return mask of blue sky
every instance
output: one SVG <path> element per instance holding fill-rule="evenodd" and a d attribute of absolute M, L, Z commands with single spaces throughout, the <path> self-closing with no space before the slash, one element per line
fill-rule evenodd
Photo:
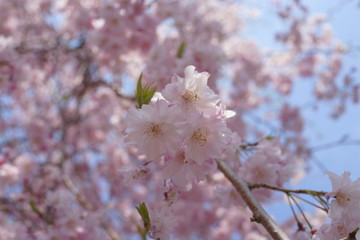
<path fill-rule="evenodd" d="M 360 7 L 357 6 L 358 1 L 344 0 L 331 1 L 327 0 L 305 0 L 303 1 L 312 13 L 323 13 L 328 17 L 333 29 L 335 37 L 352 49 L 356 45 L 358 50 L 353 50 L 346 55 L 345 60 L 345 68 L 349 69 L 352 66 L 360 66 Z M 331 191 L 331 184 L 323 169 L 319 165 L 325 167 L 325 171 L 331 171 L 337 174 L 341 174 L 345 171 L 350 171 L 352 180 L 354 180 L 360 177 L 360 145 L 344 145 L 315 152 L 316 161 L 311 162 L 312 169 L 309 174 L 298 186 L 291 186 L 288 188 L 309 188 L 307 189 Z M 305 119 L 307 119 L 305 133 L 306 137 L 310 139 L 311 146 L 316 146 L 335 141 L 340 139 L 345 135 L 350 139 L 356 139 L 360 140 L 360 106 L 349 104 L 345 115 L 336 120 L 329 119 L 330 105 L 326 106 L 322 103 L 319 111 L 314 111 L 310 109 L 303 112 Z M 251 22 L 246 30 L 246 34 L 253 37 L 259 41 L 261 38 L 261 44 L 266 47 L 272 49 L 277 47 L 273 40 L 273 34 L 274 30 L 282 29 L 282 23 L 274 17 L 275 12 L 269 5 L 269 1 L 263 0 L 261 1 L 255 1 L 254 5 L 262 10 L 262 17 L 260 20 Z M 310 85 L 311 81 L 304 81 L 300 84 L 297 84 L 295 89 L 291 98 L 292 103 L 299 105 L 304 102 L 304 97 L 310 99 L 311 95 Z M 275 204 L 267 208 L 271 214 L 279 220 L 284 220 L 291 215 L 290 208 L 284 208 L 284 204 Z M 360 74 L 357 73 L 357 81 L 360 85 Z M 304 205 L 308 211 L 314 208 Z M 293 1 L 285 1 L 289 3 Z"/>
<path fill-rule="evenodd" d="M 357 25 L 360 23 L 360 9 L 357 5 L 357 1 L 348 1 L 340 0 L 336 1 L 320 0 L 304 0 L 305 5 L 309 7 L 310 12 L 315 13 L 322 13 L 329 17 L 329 21 L 333 27 L 334 35 L 343 43 L 348 46 L 359 46 L 359 50 L 350 52 L 346 54 L 344 68 L 348 69 L 353 66 L 360 66 L 360 31 Z M 345 115 L 336 120 L 328 118 L 331 105 L 319 104 L 320 108 L 317 112 L 310 109 L 303 112 L 307 120 L 305 134 L 310 139 L 311 147 L 338 140 L 345 135 L 350 139 L 360 139 L 360 106 L 349 104 Z M 317 152 L 316 156 L 320 162 L 324 164 L 328 170 L 340 174 L 344 171 L 351 170 L 353 178 L 360 177 L 360 146 L 351 146 L 346 145 Z M 283 28 L 282 23 L 274 17 L 275 12 L 269 5 L 269 1 L 256 1 L 255 6 L 262 8 L 262 18 L 257 21 L 253 21 L 247 28 L 246 33 L 258 40 L 261 39 L 259 43 L 268 48 L 272 48 L 276 47 L 273 37 L 274 30 Z M 297 105 L 301 105 L 305 103 L 304 99 L 311 99 L 311 81 L 303 81 L 299 85 L 297 83 L 290 101 Z M 329 184 L 323 183 L 317 179 L 316 184 L 319 187 L 329 187 Z M 310 186 L 315 183 L 311 180 L 305 180 L 302 185 Z M 315 168 L 314 171 L 314 177 L 323 178 Z M 360 75 L 357 73 L 357 81 L 360 85 Z M 328 182 L 326 176 L 325 181 Z M 304 97 L 307 93 L 310 93 Z"/>
<path fill-rule="evenodd" d="M 338 120 L 332 120 L 327 117 L 328 109 L 322 109 L 318 112 L 309 111 L 305 113 L 309 119 L 306 134 L 311 140 L 313 146 L 320 145 L 324 143 L 335 141 L 341 138 L 342 136 L 347 135 L 349 139 L 360 139 L 360 105 L 349 105 L 346 114 Z M 323 12 L 328 14 L 330 23 L 332 24 L 335 36 L 348 46 L 360 46 L 360 33 L 358 23 L 360 23 L 360 9 L 357 5 L 357 1 L 347 1 L 341 0 L 337 1 L 319 0 L 314 1 L 306 0 L 305 2 L 310 8 L 311 12 Z M 340 174 L 346 171 L 351 171 L 353 179 L 360 177 L 360 145 L 354 145 L 350 146 L 344 145 L 337 147 L 317 152 L 316 156 L 321 163 L 330 171 Z M 320 188 L 329 187 L 329 180 L 324 182 L 319 169 L 315 167 L 309 179 L 304 181 L 302 185 L 315 185 Z M 345 68 L 349 68 L 352 66 L 359 66 L 360 60 L 360 49 L 356 51 L 352 50 L 345 58 Z M 357 74 L 357 82 L 360 83 L 359 74 Z"/>

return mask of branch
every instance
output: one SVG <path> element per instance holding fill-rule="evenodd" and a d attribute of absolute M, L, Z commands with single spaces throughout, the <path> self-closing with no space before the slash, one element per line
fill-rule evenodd
<path fill-rule="evenodd" d="M 94 210 L 94 208 L 90 202 L 82 195 L 68 175 L 67 176 L 64 172 L 63 165 L 64 163 L 67 159 L 68 155 L 64 147 L 66 145 L 67 131 L 68 127 L 74 124 L 77 124 L 80 118 L 79 113 L 77 110 L 77 114 L 77 115 L 75 119 L 71 119 L 70 121 L 65 118 L 65 116 L 62 111 L 60 111 L 63 122 L 62 129 L 63 134 L 62 135 L 60 140 L 63 147 L 62 148 L 62 158 L 59 165 L 60 170 L 63 174 L 62 179 L 64 184 L 69 191 L 73 194 L 76 199 L 76 200 L 82 208 L 90 212 Z M 121 238 L 117 233 L 111 226 L 111 225 L 106 223 L 106 222 L 101 220 L 100 225 L 106 232 L 110 238 L 112 240 L 121 240 Z M 77 105 L 77 109 L 78 111 L 79 109 L 79 105 Z"/>
<path fill-rule="evenodd" d="M 303 189 L 295 190 L 287 189 L 273 186 L 262 183 L 256 183 L 254 184 L 248 184 L 248 187 L 250 190 L 258 188 L 265 188 L 274 190 L 279 191 L 286 193 L 290 193 L 305 194 L 320 196 L 324 196 L 327 192 L 321 191 L 316 191 Z"/>
<path fill-rule="evenodd" d="M 239 178 L 236 174 L 224 161 L 220 159 L 216 159 L 217 164 L 218 168 L 233 185 L 237 191 L 242 197 L 252 212 L 253 214 L 252 221 L 255 221 L 263 225 L 264 227 L 274 240 L 290 240 L 290 238 L 286 235 L 269 215 L 262 207 L 252 194 L 246 182 Z"/>
<path fill-rule="evenodd" d="M 73 182 L 63 171 L 63 164 L 67 159 L 67 152 L 66 152 L 64 147 L 62 149 L 62 161 L 61 159 L 59 166 L 61 172 L 62 170 L 63 174 L 62 179 L 64 184 L 69 191 L 73 194 L 76 199 L 76 200 L 82 208 L 90 212 L 94 210 L 94 208 L 90 202 L 88 202 L 86 198 L 82 195 Z M 100 225 L 106 232 L 110 238 L 112 240 L 121 240 L 121 238 L 117 233 L 111 226 L 111 225 L 106 223 L 106 222 L 101 220 Z M 61 137 L 61 142 L 63 147 L 64 146 L 66 146 L 66 140 L 67 128 L 71 125 L 76 123 L 79 121 L 67 121 L 62 113 L 62 119 L 64 122 L 62 127 L 63 133 Z M 78 117 L 75 119 L 79 119 L 79 115 Z"/>
<path fill-rule="evenodd" d="M 64 175 L 63 178 L 64 183 L 65 185 L 76 198 L 79 204 L 85 209 L 89 211 L 92 211 L 93 207 L 86 199 L 83 195 L 81 195 L 77 188 L 76 188 L 74 184 L 68 176 Z M 110 225 L 103 221 L 101 221 L 100 224 L 104 229 L 112 240 L 121 240 L 120 236 L 116 233 L 116 232 Z"/>
<path fill-rule="evenodd" d="M 119 90 L 117 86 L 111 83 L 108 83 L 103 80 L 100 80 L 95 83 L 96 84 L 105 86 L 109 88 L 114 92 L 117 97 L 128 100 L 132 101 L 136 101 L 135 96 L 131 96 L 125 95 Z"/>
<path fill-rule="evenodd" d="M 340 139 L 336 141 L 327 143 L 321 145 L 315 146 L 310 149 L 313 151 L 318 151 L 325 150 L 331 148 L 338 147 L 346 145 L 360 145 L 360 140 L 356 139 L 353 140 L 349 140 L 343 137 L 343 138 Z"/>

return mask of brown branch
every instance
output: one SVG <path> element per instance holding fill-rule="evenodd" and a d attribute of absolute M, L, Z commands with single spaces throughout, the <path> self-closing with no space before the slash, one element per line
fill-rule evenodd
<path fill-rule="evenodd" d="M 85 209 L 89 211 L 91 211 L 93 210 L 93 206 L 89 203 L 83 195 L 81 195 L 77 188 L 76 188 L 74 184 L 68 176 L 64 175 L 63 178 L 64 183 L 65 185 L 69 190 L 76 198 L 79 204 Z M 121 240 L 120 236 L 119 236 L 116 232 L 110 225 L 103 221 L 101 221 L 100 224 L 104 229 L 112 240 Z"/>
<path fill-rule="evenodd" d="M 80 192 L 76 187 L 72 180 L 65 174 L 63 168 L 63 164 L 67 159 L 68 155 L 64 147 L 62 149 L 62 159 L 59 165 L 60 171 L 64 172 L 63 173 L 62 179 L 64 184 L 67 188 L 75 197 L 77 201 L 81 207 L 88 211 L 92 211 L 95 209 L 94 208 L 91 203 L 87 201 L 87 200 Z M 76 121 L 70 120 L 70 121 L 66 119 L 64 114 L 61 114 L 62 118 L 64 122 L 63 123 L 62 129 L 63 133 L 61 139 L 62 146 L 67 146 L 66 145 L 66 142 L 67 128 L 73 124 L 77 124 L 80 118 L 79 114 L 76 118 Z M 121 240 L 120 236 L 116 233 L 116 232 L 110 225 L 103 221 L 102 222 L 101 220 L 100 225 L 106 232 L 110 238 L 110 239 L 115 240 Z"/>
<path fill-rule="evenodd" d="M 65 185 L 68 189 L 75 197 L 79 204 L 85 209 L 89 211 L 91 211 L 93 210 L 93 206 L 87 201 L 83 195 L 81 195 L 77 188 L 76 188 L 74 184 L 68 176 L 64 175 L 63 178 L 64 183 Z"/>
<path fill-rule="evenodd" d="M 292 196 L 297 198 L 309 204 L 310 205 L 311 205 L 324 211 L 327 213 L 328 213 L 329 209 L 328 207 L 323 205 L 324 204 L 319 203 L 322 205 L 320 206 L 315 204 L 308 200 L 301 197 L 297 195 L 292 195 Z M 291 195 L 289 194 L 288 194 L 286 195 Z M 320 202 L 319 199 L 318 201 Z"/>
<path fill-rule="evenodd" d="M 94 83 L 100 85 L 105 86 L 111 89 L 117 97 L 131 101 L 135 101 L 135 96 L 132 96 L 124 95 L 115 84 L 105 82 L 104 80 L 100 80 Z"/>
<path fill-rule="evenodd" d="M 263 183 L 259 183 L 251 184 L 248 183 L 248 186 L 250 190 L 258 188 L 265 188 L 273 190 L 280 191 L 286 193 L 287 193 L 306 194 L 319 196 L 323 196 L 328 192 L 320 191 L 316 191 L 303 189 L 295 190 L 287 189 L 279 187 L 277 187 L 269 185 Z"/>
<path fill-rule="evenodd" d="M 338 147 L 346 145 L 360 145 L 360 140 L 354 139 L 355 140 L 351 140 L 343 139 L 343 138 L 336 141 L 327 143 L 321 145 L 315 146 L 310 149 L 313 151 L 317 151 L 324 150 L 336 147 Z"/>
<path fill-rule="evenodd" d="M 234 171 L 226 164 L 226 162 L 220 159 L 216 159 L 217 164 L 218 168 L 233 185 L 237 191 L 242 197 L 252 212 L 253 216 L 251 220 L 262 224 L 267 231 L 274 240 L 290 240 L 290 239 L 269 215 L 255 198 L 251 192 L 246 182 L 238 177 Z"/>

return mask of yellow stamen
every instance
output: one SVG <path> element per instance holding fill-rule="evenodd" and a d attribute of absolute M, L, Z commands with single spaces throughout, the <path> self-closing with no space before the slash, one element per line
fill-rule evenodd
<path fill-rule="evenodd" d="M 207 143 L 208 139 L 208 131 L 205 129 L 200 128 L 193 132 L 192 138 L 191 136 L 191 141 L 199 145 L 199 146 L 203 146 Z"/>

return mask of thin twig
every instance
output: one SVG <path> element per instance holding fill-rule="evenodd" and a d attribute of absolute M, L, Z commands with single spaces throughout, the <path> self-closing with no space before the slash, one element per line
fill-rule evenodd
<path fill-rule="evenodd" d="M 107 82 L 103 80 L 99 80 L 97 83 L 97 84 L 105 86 L 109 88 L 114 92 L 117 97 L 128 100 L 133 101 L 135 101 L 135 96 L 124 95 L 118 88 L 117 86 L 111 83 L 107 83 Z"/>
<path fill-rule="evenodd" d="M 308 220 L 304 212 L 301 207 L 297 202 L 293 196 L 289 194 L 288 193 L 289 198 L 291 198 L 298 208 L 304 219 L 308 225 L 311 230 L 313 230 L 313 228 L 309 221 Z"/>
<path fill-rule="evenodd" d="M 349 140 L 339 139 L 339 140 L 332 142 L 331 142 L 324 144 L 312 147 L 311 150 L 314 151 L 319 151 L 328 149 L 342 146 L 347 145 L 360 145 L 360 140 Z"/>
<path fill-rule="evenodd" d="M 89 211 L 91 211 L 93 210 L 93 206 L 86 200 L 84 196 L 80 194 L 80 193 L 73 183 L 70 178 L 65 175 L 64 174 L 63 179 L 65 185 L 76 198 L 80 205 L 85 209 Z M 116 232 L 110 225 L 103 221 L 101 221 L 100 224 L 104 229 L 112 240 L 121 240 L 120 236 L 116 233 Z"/>
<path fill-rule="evenodd" d="M 286 194 L 287 196 L 288 202 L 291 210 L 296 221 L 298 225 L 298 226 L 302 226 L 302 225 L 297 216 L 293 206 L 290 199 L 290 194 Z"/>
<path fill-rule="evenodd" d="M 217 164 L 218 168 L 233 185 L 237 191 L 242 197 L 252 212 L 253 214 L 252 220 L 262 224 L 267 231 L 274 240 L 291 240 L 276 223 L 263 208 L 260 204 L 255 198 L 248 187 L 248 184 L 237 176 L 235 172 L 226 164 L 226 162 L 220 159 L 216 159 Z"/>
<path fill-rule="evenodd" d="M 308 200 L 301 197 L 297 195 L 293 195 L 293 197 L 295 197 L 313 206 L 322 210 L 326 212 L 327 212 L 329 211 L 325 208 L 321 206 L 317 205 L 312 202 L 311 202 Z"/>
<path fill-rule="evenodd" d="M 283 192 L 285 193 L 289 193 L 306 194 L 319 196 L 323 196 L 328 192 L 321 191 L 317 191 L 304 189 L 294 190 L 277 187 L 269 185 L 263 183 L 259 183 L 251 184 L 248 183 L 248 186 L 250 190 L 258 188 L 265 188 Z"/>

